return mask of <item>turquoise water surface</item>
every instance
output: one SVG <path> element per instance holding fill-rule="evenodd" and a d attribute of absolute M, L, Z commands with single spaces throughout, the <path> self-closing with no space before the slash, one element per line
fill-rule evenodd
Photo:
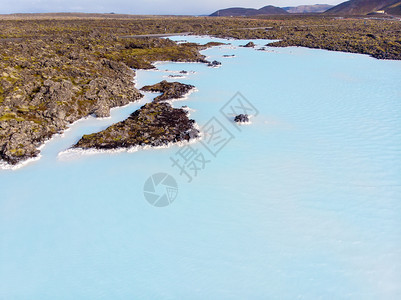
<path fill-rule="evenodd" d="M 249 41 L 221 40 L 231 44 L 202 51 L 209 59 L 223 62 L 221 68 L 210 68 L 203 64 L 187 63 L 157 63 L 158 71 L 137 71 L 136 82 L 138 87 L 167 79 L 195 85 L 198 90 L 183 100 L 172 103 L 175 107 L 188 106 L 192 117 L 202 129 L 204 140 L 188 145 L 128 152 L 89 154 L 64 152 L 84 134 L 100 131 L 115 122 L 122 120 L 156 95 L 149 94 L 140 102 L 112 110 L 112 118 L 99 120 L 91 118 L 75 123 L 64 135 L 55 137 L 44 146 L 41 159 L 15 170 L 0 170 L 0 299 L 400 299 L 401 290 L 401 62 L 378 60 L 366 56 L 293 47 L 256 51 L 268 41 L 256 40 L 256 49 L 237 47 Z M 146 201 L 143 192 L 145 182 L 153 173 L 169 173 L 178 183 L 178 195 L 171 205 L 161 208 L 154 207 Z M 254 109 L 250 124 L 237 127 L 220 110 L 239 98 Z M 192 181 L 176 166 L 172 166 L 172 158 L 178 158 L 184 149 L 193 149 L 205 159 L 197 173 L 188 169 Z M 213 123 L 221 126 L 226 139 L 212 149 L 207 150 L 207 126 Z M 177 37 L 172 39 L 205 43 L 214 39 L 207 37 Z M 170 78 L 182 70 L 189 71 L 183 78 Z"/>

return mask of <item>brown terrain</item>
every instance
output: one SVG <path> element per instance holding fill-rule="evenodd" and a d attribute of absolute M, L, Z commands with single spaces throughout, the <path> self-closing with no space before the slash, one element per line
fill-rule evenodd
<path fill-rule="evenodd" d="M 199 51 L 216 44 L 200 45 L 190 43 L 178 44 L 170 40 L 147 35 L 164 35 L 171 33 L 207 34 L 220 37 L 277 39 L 281 41 L 268 45 L 272 47 L 291 46 L 300 46 L 366 54 L 382 59 L 401 59 L 401 22 L 395 18 L 371 19 L 365 17 L 339 18 L 335 16 L 293 16 L 289 14 L 280 16 L 252 16 L 252 18 L 197 17 L 164 17 L 103 14 L 29 14 L 0 16 L 0 158 L 12 165 L 39 154 L 38 147 L 53 135 L 66 129 L 69 124 L 88 115 L 108 116 L 110 108 L 123 105 L 143 97 L 133 84 L 136 69 L 153 68 L 154 61 L 186 61 L 208 63 Z"/>

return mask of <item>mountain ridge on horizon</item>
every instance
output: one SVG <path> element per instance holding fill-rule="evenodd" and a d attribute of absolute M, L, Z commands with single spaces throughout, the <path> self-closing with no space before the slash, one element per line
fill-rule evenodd
<path fill-rule="evenodd" d="M 376 14 L 401 15 L 401 0 L 348 0 L 337 5 L 321 4 L 292 6 L 286 7 L 278 7 L 270 5 L 258 9 L 241 7 L 233 7 L 217 10 L 209 16 L 244 16 L 267 15 L 301 14 L 314 14 L 319 13 L 339 15 L 361 15 Z"/>
<path fill-rule="evenodd" d="M 334 5 L 324 4 L 314 4 L 312 5 L 301 5 L 295 6 L 281 7 L 285 10 L 290 13 L 320 13 L 324 12 L 329 9 L 333 7 L 334 7 Z"/>
<path fill-rule="evenodd" d="M 263 15 L 289 14 L 288 13 L 288 12 L 281 8 L 275 6 L 269 5 L 268 5 L 259 9 L 251 8 L 238 7 L 234 7 L 223 9 L 218 10 L 211 14 L 210 16 L 242 16 Z"/>
<path fill-rule="evenodd" d="M 274 15 L 294 13 L 320 13 L 325 11 L 335 6 L 334 5 L 324 4 L 314 4 L 312 5 L 302 5 L 296 6 L 280 7 L 269 5 L 263 7 L 259 9 L 242 7 L 233 7 L 217 10 L 209 16 L 241 16 L 264 15 Z"/>
<path fill-rule="evenodd" d="M 339 4 L 331 8 L 324 13 L 328 14 L 351 15 L 364 15 L 377 13 L 384 14 L 388 14 L 401 15 L 401 0 L 351 0 Z"/>

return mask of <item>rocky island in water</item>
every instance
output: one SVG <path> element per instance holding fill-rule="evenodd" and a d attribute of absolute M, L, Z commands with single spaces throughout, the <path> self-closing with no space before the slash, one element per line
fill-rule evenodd
<path fill-rule="evenodd" d="M 158 92 L 162 93 L 161 95 L 156 97 L 153 101 L 160 101 L 172 99 L 179 99 L 181 98 L 193 89 L 195 88 L 193 85 L 185 84 L 177 82 L 168 82 L 164 80 L 159 83 L 152 85 L 145 86 L 141 88 L 142 91 L 153 92 Z"/>
<path fill-rule="evenodd" d="M 195 120 L 189 119 L 187 111 L 181 108 L 174 108 L 168 103 L 162 101 L 164 100 L 180 98 L 189 91 L 195 87 L 176 82 L 171 83 L 164 81 L 152 86 L 146 86 L 141 90 L 164 92 L 161 96 L 156 97 L 152 102 L 146 104 L 132 114 L 125 120 L 115 124 L 100 132 L 83 136 L 74 147 L 84 149 L 109 149 L 128 148 L 138 146 L 152 146 L 156 147 L 178 142 L 187 141 L 199 137 L 199 131 L 195 128 Z"/>
<path fill-rule="evenodd" d="M 131 39 L 118 39 L 113 36 L 102 35 L 96 30 L 79 28 L 68 32 L 53 34 L 45 38 L 28 38 L 0 41 L 1 56 L 0 64 L 1 70 L 0 75 L 0 160 L 13 165 L 38 156 L 40 152 L 39 147 L 55 134 L 63 132 L 70 124 L 87 116 L 106 117 L 110 116 L 110 109 L 137 101 L 143 97 L 134 84 L 135 69 L 150 69 L 155 67 L 151 63 L 158 61 L 177 61 L 209 63 L 198 51 L 219 43 L 203 45 L 188 43 L 178 44 L 168 39 L 153 38 Z M 151 104 L 142 109 L 139 118 L 145 114 L 167 116 L 179 121 L 176 128 L 182 135 L 172 129 L 171 122 L 166 128 L 167 132 L 166 141 L 171 141 L 185 139 L 187 130 L 191 128 L 190 123 L 184 126 L 186 115 L 183 111 L 174 109 L 167 104 Z M 164 92 L 155 101 L 172 98 L 179 98 L 194 87 L 177 83 L 163 82 L 149 89 Z M 142 134 L 154 137 L 156 133 L 151 127 L 145 126 L 140 129 L 149 131 Z M 57 24 L 62 28 L 67 25 L 62 22 Z M 137 129 L 142 125 L 138 119 Z M 158 144 L 150 138 L 150 143 Z M 44 27 L 52 25 L 45 22 Z M 126 124 L 133 122 L 131 118 Z M 162 120 L 157 124 L 162 126 Z M 143 142 L 148 143 L 146 138 Z"/>

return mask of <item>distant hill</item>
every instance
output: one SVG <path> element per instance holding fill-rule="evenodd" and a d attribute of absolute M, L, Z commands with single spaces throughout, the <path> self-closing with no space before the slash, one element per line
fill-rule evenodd
<path fill-rule="evenodd" d="M 243 16 L 264 15 L 273 15 L 288 14 L 288 12 L 281 8 L 269 5 L 261 8 L 260 9 L 248 8 L 237 7 L 218 10 L 209 16 Z"/>
<path fill-rule="evenodd" d="M 270 5 L 263 7 L 257 10 L 257 15 L 272 15 L 287 14 L 288 12 L 281 8 Z"/>
<path fill-rule="evenodd" d="M 399 2 L 394 3 L 383 8 L 383 9 L 387 14 L 394 15 L 401 15 L 401 1 L 397 1 Z"/>
<path fill-rule="evenodd" d="M 296 13 L 300 14 L 305 13 L 320 13 L 324 12 L 333 7 L 335 7 L 333 5 L 323 4 L 316 4 L 314 5 L 304 5 L 293 7 L 283 7 L 283 9 L 290 13 Z"/>
<path fill-rule="evenodd" d="M 209 16 L 243 16 L 254 15 L 257 10 L 252 8 L 247 8 L 237 7 L 233 7 L 235 8 L 230 8 L 218 10 Z"/>
<path fill-rule="evenodd" d="M 401 4 L 400 0 L 349 0 L 351 1 L 344 2 L 324 12 L 328 14 L 351 15 L 365 15 L 371 13 L 379 11 L 383 11 L 387 13 L 394 14 L 400 14 L 400 4 Z"/>

